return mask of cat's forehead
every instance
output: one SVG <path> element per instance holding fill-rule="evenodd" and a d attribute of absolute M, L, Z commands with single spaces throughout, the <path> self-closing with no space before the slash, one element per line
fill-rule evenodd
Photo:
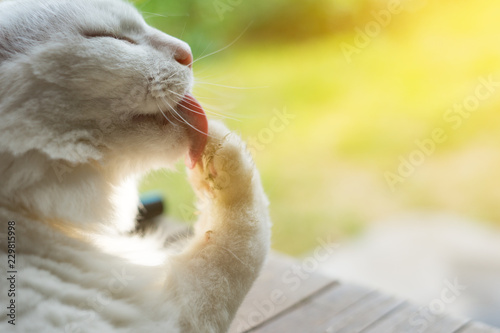
<path fill-rule="evenodd" d="M 63 39 L 74 40 L 90 33 L 107 33 L 113 35 L 131 35 L 139 38 L 150 30 L 137 10 L 130 4 L 122 0 L 0 0 L 0 63 L 16 54 L 26 53 L 38 45 L 51 41 L 59 42 Z"/>
<path fill-rule="evenodd" d="M 142 17 L 136 9 L 131 5 L 121 0 L 83 0 L 81 4 L 77 4 L 77 10 L 92 11 L 95 16 L 96 17 L 88 16 L 86 21 L 94 22 L 98 21 L 94 18 L 99 18 L 98 23 L 110 24 L 117 28 L 124 30 L 139 30 L 144 28 L 145 23 Z M 73 4 L 81 1 L 73 2 L 75 0 L 71 0 Z M 51 0 L 56 1 L 58 0 Z"/>
<path fill-rule="evenodd" d="M 144 28 L 145 24 L 141 16 L 133 6 L 121 0 L 7 0 L 0 3 L 4 15 L 0 14 L 0 18 L 5 18 L 6 21 L 13 21 L 17 20 L 21 24 L 28 25 L 34 27 L 40 26 L 44 31 L 47 27 L 56 30 L 79 30 L 89 28 L 107 28 L 115 30 L 121 29 L 126 30 L 140 30 Z"/>

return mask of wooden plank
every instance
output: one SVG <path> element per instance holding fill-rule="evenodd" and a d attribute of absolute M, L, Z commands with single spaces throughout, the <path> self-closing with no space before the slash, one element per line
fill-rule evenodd
<path fill-rule="evenodd" d="M 329 326 L 324 330 L 329 333 L 349 333 L 360 332 L 378 320 L 386 315 L 399 306 L 402 302 L 392 297 L 380 294 L 378 292 L 352 306 L 330 320 L 327 324 Z"/>
<path fill-rule="evenodd" d="M 426 333 L 454 333 L 459 329 L 463 327 L 470 321 L 469 319 L 459 318 L 454 317 L 446 315 L 442 317 L 436 323 L 432 325 L 423 332 Z"/>
<path fill-rule="evenodd" d="M 419 308 L 413 305 L 410 305 L 410 311 L 405 311 L 404 313 L 400 314 L 404 320 L 399 321 L 389 332 L 400 333 L 398 332 L 417 333 L 453 333 L 457 330 L 466 325 L 469 320 L 468 319 L 456 318 L 451 316 L 445 315 L 436 316 L 419 312 Z"/>
<path fill-rule="evenodd" d="M 327 277 L 316 272 L 311 272 L 301 265 L 301 263 L 295 259 L 275 253 L 272 253 L 264 267 L 260 277 L 257 280 L 244 301 L 237 314 L 229 330 L 229 333 L 239 333 L 244 332 L 264 322 L 288 309 L 319 290 L 335 282 L 331 277 Z"/>
<path fill-rule="evenodd" d="M 454 332 L 455 333 L 500 333 L 500 329 L 491 327 L 482 323 L 474 322 L 469 322 L 469 323 L 460 329 Z"/>
<path fill-rule="evenodd" d="M 407 321 L 411 314 L 415 312 L 417 309 L 415 306 L 406 302 L 403 302 L 396 307 L 390 312 L 376 321 L 361 331 L 363 333 L 378 333 L 382 332 L 387 333 L 400 333 L 394 330 L 395 327 Z"/>
<path fill-rule="evenodd" d="M 425 328 L 424 325 L 416 325 L 412 326 L 410 320 L 418 311 L 418 307 L 412 304 L 405 303 L 404 305 L 386 317 L 370 326 L 368 329 L 362 331 L 362 333 L 393 333 L 410 332 L 439 333 L 443 332 L 464 333 L 500 333 L 499 329 L 492 328 L 481 323 L 471 322 L 466 319 L 455 318 L 449 316 L 441 317 L 437 320 L 431 323 L 429 321 L 429 327 Z"/>
<path fill-rule="evenodd" d="M 392 327 L 389 323 L 388 326 L 389 326 L 387 331 L 378 331 L 374 330 L 373 333 L 377 333 L 381 332 L 386 333 L 421 333 L 431 325 L 433 324 L 428 322 L 426 318 L 421 318 L 418 312 L 419 308 L 413 304 L 408 304 L 405 308 L 405 310 L 398 313 L 394 314 L 394 318 L 392 318 Z"/>
<path fill-rule="evenodd" d="M 394 298 L 369 289 L 349 284 L 340 284 L 333 279 L 314 272 L 307 272 L 298 260 L 273 253 L 266 264 L 261 275 L 252 288 L 239 311 L 228 333 L 305 333 L 469 333 L 500 333 L 500 330 L 489 326 L 445 315 L 437 316 L 422 312 L 422 308 L 415 305 L 399 301 Z"/>
<path fill-rule="evenodd" d="M 374 294 L 371 290 L 352 285 L 342 284 L 326 290 L 321 294 L 315 296 L 300 304 L 283 315 L 276 317 L 262 325 L 247 332 L 258 333 L 295 332 L 299 333 L 308 332 L 319 332 L 324 333 L 329 326 L 328 320 L 334 316 L 340 314 L 346 309 L 360 302 Z"/>

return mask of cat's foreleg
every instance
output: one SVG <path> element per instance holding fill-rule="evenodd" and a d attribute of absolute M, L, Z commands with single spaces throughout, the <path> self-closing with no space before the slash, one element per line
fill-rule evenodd
<path fill-rule="evenodd" d="M 209 140 L 201 162 L 189 173 L 190 181 L 198 196 L 201 214 L 195 228 L 195 236 L 183 253 L 176 258 L 176 272 L 179 267 L 183 274 L 175 274 L 178 278 L 174 283 L 181 288 L 182 297 L 186 297 L 186 305 L 193 314 L 181 322 L 185 332 L 224 332 L 228 327 L 244 297 L 257 277 L 269 248 L 270 238 L 270 221 L 267 208 L 268 203 L 261 184 L 260 177 L 250 155 L 239 137 L 231 132 L 221 123 L 210 122 Z"/>

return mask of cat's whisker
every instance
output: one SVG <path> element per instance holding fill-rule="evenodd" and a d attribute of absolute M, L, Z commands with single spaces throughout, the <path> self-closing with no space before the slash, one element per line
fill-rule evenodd
<path fill-rule="evenodd" d="M 174 125 L 176 125 L 175 123 L 170 120 L 166 114 L 162 109 L 159 104 L 158 101 L 156 103 L 160 112 L 161 112 L 164 118 L 170 123 Z"/>
<path fill-rule="evenodd" d="M 180 69 L 178 70 L 174 70 L 172 73 L 167 79 L 168 80 L 178 75 L 181 71 Z"/>
<path fill-rule="evenodd" d="M 231 117 L 225 114 L 219 113 L 215 111 L 209 109 L 205 107 L 205 104 L 203 108 L 205 112 L 205 113 L 219 117 L 225 119 L 230 119 L 236 121 L 240 121 L 239 119 Z M 196 111 L 190 108 L 186 107 L 186 110 L 198 114 L 203 114 L 202 112 Z M 173 91 L 170 91 L 171 93 L 180 97 L 184 97 L 184 96 L 180 94 Z M 196 108 L 196 105 L 192 104 L 191 102 L 187 101 L 187 105 L 188 104 Z M 211 107 L 216 108 L 214 107 L 209 105 L 207 106 Z"/>
<path fill-rule="evenodd" d="M 226 99 L 221 96 L 217 97 L 215 96 L 202 96 L 198 94 L 196 94 L 197 98 L 200 100 L 219 100 L 221 101 Z"/>
<path fill-rule="evenodd" d="M 196 111 L 190 108 L 191 107 L 184 106 L 184 110 L 185 109 L 191 112 L 197 114 L 202 115 L 205 113 L 203 112 Z M 194 107 L 196 106 L 192 104 L 191 104 L 190 105 Z M 188 102 L 187 104 L 189 104 Z"/>
<path fill-rule="evenodd" d="M 176 82 L 174 81 L 175 82 L 170 82 L 168 83 L 172 86 L 185 86 L 185 83 L 180 80 Z M 171 91 L 170 89 L 169 91 Z"/>
<path fill-rule="evenodd" d="M 156 17 L 168 18 L 171 17 L 179 17 L 188 16 L 188 14 L 164 14 L 148 12 L 141 11 L 145 18 Z"/>
<path fill-rule="evenodd" d="M 178 111 L 167 103 L 172 112 L 178 116 L 180 118 L 181 118 L 184 123 L 196 131 L 200 133 L 209 137 L 211 137 L 212 136 L 200 130 L 194 126 L 184 118 L 182 117 Z M 193 110 L 188 110 L 191 111 Z"/>
<path fill-rule="evenodd" d="M 205 49 L 201 52 L 200 57 L 202 57 L 207 50 L 211 47 L 213 43 L 211 42 L 204 48 Z M 192 65 L 195 61 L 193 59 Z"/>
<path fill-rule="evenodd" d="M 212 77 L 216 77 L 216 74 L 213 74 L 209 72 L 208 68 L 202 67 L 204 68 L 197 69 L 196 72 L 196 76 L 199 77 L 207 78 L 207 79 Z"/>
<path fill-rule="evenodd" d="M 227 115 L 225 114 L 219 113 L 215 111 L 209 109 L 204 106 L 205 113 L 218 117 L 225 119 L 228 119 L 240 122 L 241 120 L 238 119 Z M 187 110 L 191 112 L 200 114 L 199 113 L 195 111 L 188 108 L 186 108 Z"/>
<path fill-rule="evenodd" d="M 167 109 L 166 113 L 170 113 L 174 118 L 175 120 L 179 122 L 183 122 L 183 120 L 178 118 L 179 117 L 175 116 L 177 115 L 171 112 L 167 112 L 169 111 Z M 172 109 L 172 108 L 169 103 L 168 103 L 164 97 L 160 98 L 162 99 L 163 103 L 167 108 Z M 164 112 L 161 108 L 160 111 Z"/>
<path fill-rule="evenodd" d="M 200 81 L 195 81 L 197 85 L 198 84 L 202 84 L 220 87 L 226 88 L 243 90 L 252 89 L 260 89 L 269 88 L 269 86 L 251 87 L 240 87 L 225 85 L 208 82 Z"/>
<path fill-rule="evenodd" d="M 188 21 L 187 23 L 187 19 L 184 24 L 183 30 L 182 31 L 179 37 L 179 39 L 182 39 L 186 29 Z"/>
<path fill-rule="evenodd" d="M 217 107 L 209 104 L 203 103 L 204 104 L 204 108 L 207 114 L 208 114 L 225 119 L 233 120 L 234 121 L 241 122 L 242 120 L 238 118 L 239 116 L 238 114 L 224 113 L 215 111 L 213 110 L 218 108 Z"/>
<path fill-rule="evenodd" d="M 239 36 L 229 44 L 226 46 L 216 51 L 210 53 L 195 60 L 191 63 L 191 65 L 201 60 L 210 56 L 221 52 L 227 49 L 233 45 L 243 36 L 253 23 L 253 21 L 249 23 L 249 24 Z"/>
<path fill-rule="evenodd" d="M 170 109 L 171 113 L 174 117 L 177 120 L 182 123 L 182 122 L 187 124 L 187 125 L 191 126 L 192 125 L 183 118 L 180 115 L 174 107 L 163 97 L 162 96 L 162 100 L 165 105 L 166 106 Z"/>
<path fill-rule="evenodd" d="M 140 10 L 142 8 L 151 2 L 151 0 L 146 0 L 145 2 L 141 4 L 138 10 L 140 11 L 141 14 L 148 13 L 146 12 L 142 12 L 144 11 Z"/>
<path fill-rule="evenodd" d="M 185 108 L 188 110 L 194 113 L 202 115 L 203 113 L 204 112 L 195 111 L 189 108 Z M 178 96 L 183 98 L 185 96 L 183 95 L 182 95 L 173 91 L 170 91 L 170 93 L 171 93 Z M 189 101 L 186 101 L 186 105 L 187 104 L 191 106 L 196 107 L 196 105 Z"/>

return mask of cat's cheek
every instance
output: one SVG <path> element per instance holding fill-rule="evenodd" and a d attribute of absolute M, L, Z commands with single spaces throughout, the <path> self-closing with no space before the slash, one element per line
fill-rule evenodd
<path fill-rule="evenodd" d="M 133 50 L 115 45 L 88 45 L 89 41 L 83 41 L 87 43 L 77 44 L 51 43 L 41 47 L 35 51 L 30 60 L 30 64 L 34 75 L 39 80 L 51 83 L 63 90 L 72 94 L 73 98 L 84 101 L 91 99 L 105 99 L 130 97 L 134 92 L 136 86 L 147 87 L 146 73 L 148 68 L 147 55 L 144 50 L 138 48 Z"/>

